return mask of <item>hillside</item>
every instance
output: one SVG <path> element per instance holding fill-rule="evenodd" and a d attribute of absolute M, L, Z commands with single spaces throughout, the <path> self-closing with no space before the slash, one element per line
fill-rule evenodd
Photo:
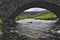
<path fill-rule="evenodd" d="M 51 11 L 45 10 L 44 11 L 32 12 L 22 12 L 19 16 L 29 15 L 33 15 L 31 16 L 36 15 L 42 15 Z"/>
<path fill-rule="evenodd" d="M 58 17 L 51 12 L 47 10 L 43 10 L 45 11 L 35 12 L 22 12 L 18 17 L 17 15 L 16 20 L 27 19 L 31 18 L 40 19 L 56 19 Z"/>

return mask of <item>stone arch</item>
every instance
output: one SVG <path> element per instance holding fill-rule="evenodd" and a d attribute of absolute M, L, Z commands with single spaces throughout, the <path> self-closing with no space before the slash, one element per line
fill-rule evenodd
<path fill-rule="evenodd" d="M 16 27 L 16 25 L 14 21 L 17 15 L 18 16 L 21 12 L 32 7 L 41 7 L 41 8 L 44 8 L 49 10 L 53 12 L 60 18 L 59 12 L 60 13 L 60 6 L 54 3 L 54 1 L 53 2 L 48 2 L 44 0 L 43 1 L 34 0 L 24 4 L 25 0 L 23 0 L 24 2 L 22 3 L 21 1 L 22 1 L 22 0 L 20 0 L 21 4 L 18 5 L 23 5 L 18 7 L 18 6 L 15 12 L 12 13 L 10 13 L 11 15 L 8 16 L 8 18 L 6 18 L 6 20 L 4 19 L 4 21 L 2 25 L 2 30 L 3 30 L 3 37 L 2 40 L 5 40 L 6 39 L 6 40 L 9 40 L 9 38 L 8 37 L 11 37 L 9 36 L 11 34 L 11 36 L 15 36 L 16 37 L 15 35 L 18 33 L 15 33 L 15 31 L 14 32 L 15 34 L 13 35 L 10 32 L 12 30 L 11 28 L 14 28 L 14 30 L 16 29 L 15 27 Z M 12 40 L 13 40 L 14 37 L 12 37 Z M 15 0 L 12 3 L 13 4 Z M 26 0 L 27 2 L 28 0 Z M 12 9 L 13 10 L 13 9 Z M 12 32 L 13 33 L 13 32 Z M 8 36 L 8 37 L 7 37 Z M 14 40 L 15 40 L 15 39 Z"/>
<path fill-rule="evenodd" d="M 59 16 L 60 11 L 58 10 L 60 10 L 60 6 L 56 4 L 48 2 L 42 1 L 34 1 L 36 2 L 32 2 L 24 4 L 22 7 L 18 7 L 14 13 L 11 13 L 13 14 L 8 17 L 13 19 L 17 18 L 15 17 L 17 16 L 23 11 L 30 8 L 34 7 L 38 7 L 47 9 L 54 13 L 60 18 L 60 14 Z"/>

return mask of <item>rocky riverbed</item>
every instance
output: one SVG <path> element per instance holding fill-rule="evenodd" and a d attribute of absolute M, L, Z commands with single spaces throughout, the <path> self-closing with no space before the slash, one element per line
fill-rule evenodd
<path fill-rule="evenodd" d="M 56 24 L 57 20 L 41 20 L 29 19 L 25 19 L 23 20 L 15 21 L 18 23 L 17 28 L 17 33 L 21 34 L 19 35 L 24 35 L 31 38 L 34 38 L 34 40 L 40 40 L 40 38 L 44 39 L 45 38 L 53 38 L 54 39 L 55 38 L 56 38 L 54 34 L 57 33 L 55 34 L 60 34 L 60 30 L 54 31 L 55 29 L 53 28 L 57 28 L 59 25 Z M 51 40 L 53 40 L 51 39 L 49 39 Z"/>

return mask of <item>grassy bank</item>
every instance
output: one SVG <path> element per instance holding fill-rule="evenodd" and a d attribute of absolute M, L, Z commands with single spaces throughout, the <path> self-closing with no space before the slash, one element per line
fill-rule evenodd
<path fill-rule="evenodd" d="M 33 16 L 29 15 L 31 16 L 26 15 L 28 16 L 17 16 L 16 19 L 17 20 L 27 19 L 32 18 L 43 20 L 54 20 L 58 17 L 56 15 L 51 12 L 45 14 L 43 15 Z"/>
<path fill-rule="evenodd" d="M 47 14 L 39 16 L 34 17 L 35 19 L 46 20 L 54 20 L 58 17 L 54 14 L 52 13 L 47 13 Z"/>

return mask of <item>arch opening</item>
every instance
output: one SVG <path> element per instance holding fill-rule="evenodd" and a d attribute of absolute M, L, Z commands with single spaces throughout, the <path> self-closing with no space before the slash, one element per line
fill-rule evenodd
<path fill-rule="evenodd" d="M 16 23 L 18 23 L 18 26 L 17 26 L 18 29 L 17 30 L 21 33 L 22 36 L 24 34 L 25 36 L 30 35 L 30 36 L 28 36 L 29 37 L 31 36 L 31 39 L 33 37 L 35 39 L 35 36 L 37 40 L 38 38 L 41 38 L 44 39 L 44 37 L 47 39 L 48 39 L 48 37 L 51 37 L 51 36 L 48 36 L 48 35 L 52 35 L 53 37 L 55 37 L 54 33 L 53 35 L 52 34 L 48 34 L 52 32 L 52 33 L 55 32 L 55 29 L 58 29 L 58 28 L 55 28 L 59 26 L 59 24 L 57 24 L 58 18 L 57 15 L 54 14 L 53 12 L 51 12 L 50 10 L 47 10 L 48 9 L 40 8 L 40 7 L 29 8 L 30 9 L 25 10 L 19 14 L 21 14 L 16 17 L 17 20 L 16 20 Z M 58 34 L 56 30 L 56 33 Z M 47 35 L 44 34 L 47 33 Z M 23 30 L 25 30 L 23 31 Z M 50 32 L 48 33 L 48 32 Z M 41 33 L 43 33 L 41 34 Z M 59 37 L 57 36 L 57 37 Z M 21 30 L 20 30 L 21 29 Z M 20 30 L 20 31 L 19 30 Z M 58 30 L 59 31 L 59 30 Z M 42 36 L 41 35 L 42 35 Z M 44 36 L 43 35 L 44 35 Z M 53 35 L 54 35 L 54 36 Z M 51 38 L 50 38 L 51 39 Z"/>
<path fill-rule="evenodd" d="M 43 31 L 43 33 L 45 33 L 45 32 L 52 32 L 52 33 L 55 32 L 55 29 L 57 29 L 59 31 L 58 28 L 55 28 L 58 27 L 59 25 L 58 26 L 55 26 L 56 25 L 55 22 L 56 22 L 56 20 L 55 21 L 54 20 L 52 21 L 51 20 L 48 20 L 48 22 L 43 20 L 43 21 L 38 20 L 37 21 L 35 19 L 33 19 L 35 21 L 31 22 L 30 18 L 29 20 L 26 20 L 24 21 L 24 20 L 22 21 L 21 19 L 20 22 L 18 21 L 17 22 L 21 23 L 20 27 L 21 26 L 22 30 L 20 30 L 20 28 L 18 27 L 19 29 L 18 30 L 21 34 L 27 34 L 30 35 L 30 32 L 29 32 L 31 29 L 34 29 L 31 31 L 33 35 L 34 33 L 37 33 L 37 36 L 35 34 L 34 37 L 38 38 L 37 37 L 39 38 L 38 36 L 42 37 L 40 35 L 42 35 L 43 36 L 44 34 L 40 34 L 42 30 Z M 48 2 L 33 2 L 33 3 L 29 3 L 29 4 L 27 4 L 19 8 L 17 8 L 17 10 L 13 14 L 15 14 L 15 15 L 13 15 L 15 19 L 17 15 L 18 16 L 20 14 L 21 15 L 22 12 L 24 12 L 26 9 L 29 9 L 29 8 L 34 8 L 34 7 L 43 8 L 46 9 L 54 13 L 59 18 L 60 18 L 60 16 L 59 16 L 59 10 L 60 10 L 60 7 L 57 5 L 56 4 L 48 3 Z M 20 31 L 23 31 L 24 29 L 25 33 L 20 32 Z M 54 34 L 53 35 L 51 34 L 53 37 L 56 36 Z M 48 35 L 45 35 L 45 37 L 47 36 L 48 37 L 49 33 L 48 33 Z M 39 30 L 39 32 L 35 30 Z M 28 30 L 28 33 L 27 33 L 27 30 Z M 56 35 L 59 34 L 57 33 Z M 27 29 L 26 31 L 25 29 Z M 39 33 L 40 35 L 38 35 Z M 37 4 L 39 4 L 37 5 Z M 28 28 L 30 28 L 28 29 Z M 58 32 L 56 31 L 56 32 Z M 28 6 L 27 5 L 28 5 Z M 26 15 L 27 16 L 27 15 Z M 29 15 L 28 15 L 29 16 Z M 31 16 L 31 15 L 30 15 Z M 24 16 L 25 17 L 25 16 Z M 29 20 L 30 20 L 30 21 Z M 20 31 L 19 30 L 20 30 Z M 35 32 L 34 31 L 35 31 Z M 40 33 L 39 32 L 40 32 Z M 29 33 L 29 34 L 28 34 Z M 32 35 L 31 35 L 32 36 Z M 49 36 L 50 37 L 50 36 Z M 57 37 L 58 37 L 58 36 Z"/>
<path fill-rule="evenodd" d="M 15 20 L 19 20 L 28 19 L 34 19 L 47 20 L 54 20 L 58 18 L 57 15 L 56 15 L 52 12 L 46 9 L 38 7 L 33 7 L 35 8 L 30 8 L 22 12 L 17 16 Z"/>
<path fill-rule="evenodd" d="M 15 12 L 11 13 L 13 14 L 9 16 L 11 19 L 15 19 L 16 17 L 17 16 L 22 12 L 27 9 L 35 7 L 39 7 L 50 10 L 50 11 L 54 13 L 59 17 L 60 17 L 59 12 L 60 12 L 59 9 L 60 11 L 60 6 L 57 5 L 52 3 L 41 1 L 36 1 L 38 2 L 34 2 L 28 3 L 26 4 L 21 7 L 18 7 Z M 28 6 L 27 7 L 27 5 L 28 5 Z"/>

